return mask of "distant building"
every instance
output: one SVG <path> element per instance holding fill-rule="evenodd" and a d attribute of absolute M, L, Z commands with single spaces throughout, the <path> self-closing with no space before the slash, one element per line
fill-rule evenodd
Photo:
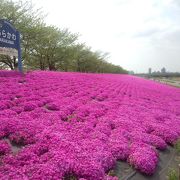
<path fill-rule="evenodd" d="M 164 74 L 166 73 L 166 69 L 164 67 L 161 69 L 161 73 Z"/>
<path fill-rule="evenodd" d="M 134 73 L 135 75 L 134 71 L 129 71 L 128 73 L 133 75 Z"/>
<path fill-rule="evenodd" d="M 150 67 L 148 70 L 148 74 L 151 74 L 152 73 L 152 69 Z"/>

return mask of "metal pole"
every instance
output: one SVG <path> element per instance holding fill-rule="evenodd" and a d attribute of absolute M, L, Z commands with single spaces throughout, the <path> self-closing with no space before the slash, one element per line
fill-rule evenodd
<path fill-rule="evenodd" d="M 20 39 L 20 34 L 17 30 L 17 34 L 18 48 L 18 70 L 22 73 L 23 73 L 22 60 L 21 50 Z"/>

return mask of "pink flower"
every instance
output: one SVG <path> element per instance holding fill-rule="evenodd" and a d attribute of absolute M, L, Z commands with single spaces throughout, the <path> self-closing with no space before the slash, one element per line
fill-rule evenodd
<path fill-rule="evenodd" d="M 180 123 L 179 119 L 180 111 L 180 94 L 178 89 L 147 80 L 137 77 L 127 75 L 74 73 L 70 72 L 66 73 L 59 72 L 37 71 L 28 72 L 22 77 L 17 72 L 7 71 L 0 71 L 0 154 L 2 162 L 0 169 L 0 179 L 20 179 L 25 180 L 32 179 L 52 179 L 75 178 L 83 180 L 117 180 L 117 177 L 112 177 L 107 175 L 108 171 L 114 168 L 117 160 L 121 160 L 125 161 L 141 172 L 150 175 L 154 173 L 158 163 L 159 158 L 157 149 L 164 150 L 168 144 L 173 144 L 180 136 Z M 19 150 L 16 154 L 12 150 L 13 146 L 18 146 Z M 2 139 L 8 139 L 12 146 Z"/>

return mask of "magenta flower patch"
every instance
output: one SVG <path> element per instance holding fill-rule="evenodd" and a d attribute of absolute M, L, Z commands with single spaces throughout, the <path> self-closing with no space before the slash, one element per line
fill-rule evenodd
<path fill-rule="evenodd" d="M 160 84 L 140 78 L 127 75 L 72 73 L 38 71 L 30 72 L 21 77 L 18 72 L 6 71 L 0 71 L 0 157 L 1 161 L 0 166 L 0 179 L 17 179 L 32 180 L 38 179 L 42 180 L 49 179 L 59 180 L 62 179 L 97 180 L 117 180 L 117 177 L 108 176 L 108 172 L 114 168 L 117 160 L 122 160 L 127 162 L 140 172 L 150 175 L 155 172 L 159 159 L 158 150 L 165 150 L 168 144 L 173 144 L 180 136 L 180 93 L 179 89 Z M 9 143 L 9 140 L 13 145 L 22 148 L 16 154 L 12 149 Z"/>

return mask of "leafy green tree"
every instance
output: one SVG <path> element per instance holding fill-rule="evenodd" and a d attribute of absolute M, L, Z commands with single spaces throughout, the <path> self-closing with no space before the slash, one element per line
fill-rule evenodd
<path fill-rule="evenodd" d="M 91 48 L 77 41 L 79 36 L 78 34 L 72 33 L 67 29 L 60 29 L 54 26 L 49 26 L 44 23 L 44 16 L 41 9 L 35 9 L 31 2 L 27 1 L 21 1 L 15 2 L 8 0 L 0 0 L 0 10 L 1 18 L 6 19 L 11 23 L 20 31 L 21 35 L 22 57 L 24 69 L 32 69 L 51 70 L 87 72 L 102 73 L 128 73 L 119 66 L 117 66 L 112 64 L 107 61 L 107 53 L 104 53 L 96 51 L 92 51 Z M 1 69 L 4 68 L 17 69 L 17 58 L 1 55 L 0 56 L 0 65 Z"/>
<path fill-rule="evenodd" d="M 41 22 L 43 21 L 43 17 L 41 14 L 40 10 L 34 10 L 34 8 L 31 3 L 27 2 L 29 1 L 21 2 L 23 1 L 16 2 L 5 0 L 0 0 L 0 9 L 1 19 L 5 19 L 7 20 L 15 26 L 21 33 L 21 40 L 23 52 L 23 61 L 25 57 L 28 58 L 28 49 L 29 41 L 33 40 L 32 39 L 32 29 L 36 24 Z M 11 69 L 16 69 L 17 67 L 17 60 L 15 57 L 3 56 L 1 54 L 0 59 L 0 63 Z"/>

